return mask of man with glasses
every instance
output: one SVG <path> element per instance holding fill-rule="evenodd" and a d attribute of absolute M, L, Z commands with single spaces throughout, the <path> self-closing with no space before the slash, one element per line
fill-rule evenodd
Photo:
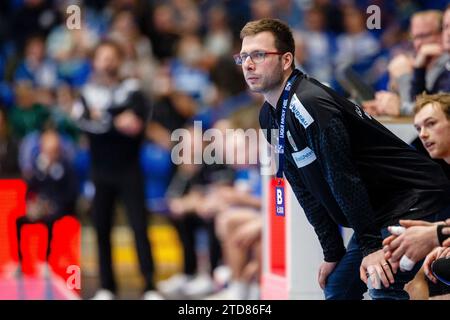
<path fill-rule="evenodd" d="M 421 45 L 414 60 L 414 72 L 411 89 L 411 95 L 413 99 L 424 92 L 431 94 L 450 91 L 450 4 L 444 13 L 443 18 L 440 12 L 432 11 L 428 13 L 428 19 L 427 24 L 424 24 L 424 28 L 432 29 L 425 33 L 415 34 L 414 44 L 421 44 L 422 41 L 434 41 Z M 441 23 L 442 25 L 442 37 L 441 34 Z"/>
<path fill-rule="evenodd" d="M 437 57 L 442 53 L 441 42 L 441 29 L 442 13 L 437 10 L 428 10 L 415 13 L 411 18 L 410 27 L 410 38 L 414 51 L 410 55 L 405 53 L 397 54 L 389 63 L 388 68 L 390 81 L 389 82 L 389 91 L 378 91 L 375 96 L 374 100 L 364 102 L 363 106 L 365 110 L 374 115 L 388 115 L 392 116 L 407 115 L 412 115 L 414 107 L 414 97 L 423 91 L 421 84 L 416 84 L 413 78 L 420 79 L 419 75 L 423 74 L 422 79 L 424 79 L 424 72 L 433 68 Z M 433 79 L 427 79 L 429 83 Z M 418 93 L 414 93 L 418 90 L 422 90 Z M 415 72 L 419 69 L 419 73 Z"/>
<path fill-rule="evenodd" d="M 260 112 L 261 129 L 279 129 L 273 138 L 268 130 L 267 139 L 273 141 L 279 156 L 275 193 L 276 212 L 284 215 L 283 184 L 283 173 L 287 178 L 309 221 L 314 228 L 323 249 L 324 261 L 319 270 L 318 280 L 325 293 L 325 299 L 361 299 L 367 289 L 365 283 L 370 287 L 369 293 L 373 299 L 409 299 L 403 286 L 413 278 L 420 267 L 420 262 L 412 270 L 393 273 L 394 268 L 386 261 L 382 247 L 382 238 L 388 236 L 387 226 L 397 224 L 400 219 L 420 219 L 432 222 L 450 217 L 450 185 L 440 167 L 408 146 L 355 104 L 340 96 L 336 92 L 295 69 L 294 58 L 295 48 L 291 30 L 281 20 L 264 19 L 247 23 L 241 31 L 242 46 L 239 54 L 234 56 L 236 63 L 242 66 L 244 77 L 251 91 L 263 94 L 265 101 Z M 355 233 L 345 249 L 338 225 L 352 228 Z M 377 286 L 377 279 L 381 281 L 381 285 Z"/>

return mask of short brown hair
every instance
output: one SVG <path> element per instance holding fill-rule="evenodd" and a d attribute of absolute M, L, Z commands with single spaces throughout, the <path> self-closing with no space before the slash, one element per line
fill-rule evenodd
<path fill-rule="evenodd" d="M 439 10 L 427 10 L 423 11 L 420 11 L 413 14 L 410 21 L 412 22 L 413 19 L 430 17 L 434 21 L 436 22 L 437 27 L 436 32 L 442 32 L 442 28 L 443 12 Z"/>
<path fill-rule="evenodd" d="M 116 52 L 117 56 L 122 60 L 125 56 L 125 53 L 123 47 L 116 41 L 109 38 L 108 38 L 101 40 L 93 49 L 91 53 L 91 59 L 95 58 L 95 56 L 100 48 L 105 47 L 109 47 L 113 48 Z"/>
<path fill-rule="evenodd" d="M 431 94 L 433 95 L 424 94 L 417 96 L 416 100 L 415 113 L 416 114 L 424 107 L 429 104 L 438 105 L 444 113 L 445 114 L 447 119 L 450 120 L 450 94 L 448 93 L 440 93 L 438 94 Z"/>
<path fill-rule="evenodd" d="M 275 39 L 275 47 L 279 52 L 284 53 L 290 52 L 295 58 L 295 44 L 292 32 L 288 25 L 281 21 L 277 19 L 264 18 L 264 19 L 257 20 L 248 22 L 242 29 L 240 33 L 240 38 L 242 39 L 247 36 L 251 36 L 263 32 L 268 32 L 272 33 Z M 292 68 L 295 68 L 294 60 L 292 63 Z"/>

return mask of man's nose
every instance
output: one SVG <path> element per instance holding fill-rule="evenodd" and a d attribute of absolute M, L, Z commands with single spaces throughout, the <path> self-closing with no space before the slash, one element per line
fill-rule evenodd
<path fill-rule="evenodd" d="M 254 64 L 255 65 L 252 60 L 250 56 L 247 56 L 243 61 L 242 63 L 244 67 L 245 68 L 247 69 L 254 68 Z"/>
<path fill-rule="evenodd" d="M 428 137 L 428 132 L 426 128 L 424 127 L 422 127 L 420 131 L 419 136 L 422 140 L 423 139 Z"/>

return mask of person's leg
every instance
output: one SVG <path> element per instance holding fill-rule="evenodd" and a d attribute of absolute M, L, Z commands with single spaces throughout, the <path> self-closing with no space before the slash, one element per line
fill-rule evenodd
<path fill-rule="evenodd" d="M 224 256 L 224 261 L 229 267 L 231 271 L 231 280 L 240 280 L 242 271 L 248 259 L 247 252 L 240 250 L 232 241 L 231 237 L 226 237 L 222 243 L 222 247 Z"/>
<path fill-rule="evenodd" d="M 223 221 L 218 225 L 222 225 L 224 258 L 231 270 L 231 280 L 228 287 L 228 298 L 233 299 L 247 299 L 251 298 L 256 299 L 259 295 L 259 284 L 260 262 L 261 238 L 255 240 L 257 241 L 249 246 L 243 246 L 238 244 L 239 238 L 242 234 L 241 228 L 245 228 L 263 218 L 254 210 L 245 208 L 239 208 L 225 212 L 217 218 Z"/>
<path fill-rule="evenodd" d="M 210 273 L 212 274 L 214 270 L 219 264 L 220 261 L 222 257 L 222 250 L 221 245 L 216 235 L 214 219 L 212 219 L 205 221 L 205 223 L 208 237 L 209 253 L 210 269 Z"/>
<path fill-rule="evenodd" d="M 332 273 L 328 277 L 324 291 L 325 299 L 330 300 L 363 300 L 363 295 L 367 290 L 367 286 L 360 278 L 360 267 L 363 256 L 356 239 L 355 235 L 353 235 L 347 247 L 346 253 L 336 266 Z"/>
<path fill-rule="evenodd" d="M 182 244 L 183 255 L 184 257 L 183 266 L 184 274 L 191 276 L 195 275 L 197 271 L 197 256 L 195 248 L 195 232 L 197 228 L 198 218 L 192 214 L 186 214 L 185 216 L 174 218 L 174 225 L 176 228 Z"/>
<path fill-rule="evenodd" d="M 119 183 L 121 197 L 125 207 L 129 222 L 134 232 L 135 244 L 139 261 L 141 272 L 145 280 L 145 291 L 152 290 L 154 289 L 154 281 L 153 277 L 154 273 L 154 263 L 150 243 L 147 234 L 147 228 L 148 224 L 147 215 L 145 204 L 144 184 L 141 173 L 136 169 L 123 176 Z"/>
<path fill-rule="evenodd" d="M 24 224 L 26 224 L 31 223 L 31 222 L 27 216 L 21 216 L 16 219 L 16 231 L 18 250 L 18 258 L 19 266 L 21 266 L 23 258 L 21 248 L 21 230 Z"/>
<path fill-rule="evenodd" d="M 249 250 L 243 250 L 233 241 L 235 232 L 239 229 L 239 227 L 255 219 L 256 214 L 253 210 L 239 209 L 232 209 L 222 213 L 218 216 L 218 220 L 220 220 L 223 227 L 222 243 L 222 247 L 225 263 L 230 267 L 232 275 L 232 279 L 237 280 L 241 280 L 243 271 L 245 266 L 249 260 Z"/>
<path fill-rule="evenodd" d="M 114 205 L 116 194 L 116 192 L 111 184 L 101 179 L 94 180 L 95 192 L 92 209 L 93 217 L 93 222 L 96 230 L 97 238 L 100 282 L 101 288 L 116 292 L 116 285 L 114 277 L 112 262 L 111 241 L 110 237 L 111 233 Z"/>
<path fill-rule="evenodd" d="M 43 223 L 46 225 L 48 233 L 47 246 L 46 257 L 46 261 L 48 264 L 51 251 L 51 244 L 53 236 L 53 227 L 55 223 L 61 217 L 51 217 L 51 216 L 44 219 L 43 218 Z"/>

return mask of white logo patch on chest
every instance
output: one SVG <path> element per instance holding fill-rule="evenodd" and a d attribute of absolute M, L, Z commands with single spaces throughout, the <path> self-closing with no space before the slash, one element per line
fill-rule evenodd
<path fill-rule="evenodd" d="M 292 156 L 298 168 L 301 168 L 306 166 L 310 164 L 317 159 L 315 154 L 313 150 L 312 150 L 308 147 L 307 147 L 302 150 L 298 152 L 292 153 Z"/>

